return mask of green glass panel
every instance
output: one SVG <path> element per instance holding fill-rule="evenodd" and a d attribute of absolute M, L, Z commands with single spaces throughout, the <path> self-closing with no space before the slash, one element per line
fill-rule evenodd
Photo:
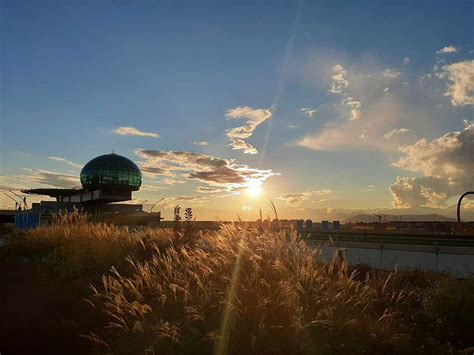
<path fill-rule="evenodd" d="M 104 188 L 115 188 L 132 190 L 136 191 L 140 188 L 142 181 L 142 175 L 137 165 L 127 158 L 116 154 L 106 154 L 93 159 L 85 165 L 81 172 L 80 177 L 83 187 L 87 189 Z"/>

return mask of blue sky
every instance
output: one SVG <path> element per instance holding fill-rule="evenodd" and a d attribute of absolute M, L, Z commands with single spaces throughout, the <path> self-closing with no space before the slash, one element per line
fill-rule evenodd
<path fill-rule="evenodd" d="M 164 209 L 176 203 L 189 204 L 206 214 L 206 208 L 222 203 L 230 214 L 244 210 L 251 215 L 272 198 L 286 215 L 307 214 L 310 209 L 353 209 L 428 206 L 446 207 L 462 190 L 473 187 L 472 127 L 473 113 L 473 6 L 471 1 L 240 1 L 229 2 L 91 1 L 1 1 L 1 162 L 2 186 L 25 187 L 57 183 L 54 174 L 64 175 L 61 181 L 74 184 L 66 175 L 77 176 L 81 165 L 98 155 L 114 151 L 129 157 L 146 167 L 166 167 L 166 174 L 145 174 L 146 188 L 136 198 L 152 201 L 165 196 Z M 236 180 L 222 183 L 214 179 L 196 179 L 189 176 L 213 168 L 198 165 L 190 158 L 178 161 L 176 157 L 140 153 L 137 149 L 150 151 L 189 152 L 220 158 L 237 175 Z M 245 125 L 250 120 L 257 126 L 245 129 L 243 141 L 255 149 L 256 155 L 237 148 L 228 130 Z M 158 133 L 159 137 L 125 134 L 114 133 L 120 127 L 132 127 L 141 132 Z M 244 189 L 256 182 L 263 189 L 258 196 L 251 196 Z M 198 191 L 199 186 L 212 187 L 212 192 Z M 177 172 L 169 164 L 182 166 Z M 192 144 L 205 141 L 207 145 Z"/>

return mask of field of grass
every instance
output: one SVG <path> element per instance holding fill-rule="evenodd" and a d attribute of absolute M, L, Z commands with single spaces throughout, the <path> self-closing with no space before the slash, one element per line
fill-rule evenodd
<path fill-rule="evenodd" d="M 188 228 L 180 232 L 169 229 L 130 229 L 89 223 L 83 215 L 73 214 L 56 218 L 53 225 L 25 232 L 14 232 L 8 242 L 0 248 L 0 281 L 5 292 L 1 294 L 0 327 L 0 353 L 22 353 L 42 350 L 47 353 L 146 354 L 383 354 L 413 353 L 438 354 L 474 351 L 474 280 L 457 280 L 447 275 L 418 272 L 391 273 L 347 266 L 336 257 L 330 264 L 319 262 L 318 251 L 308 247 L 297 236 L 248 228 L 244 224 L 224 225 L 216 232 L 202 233 Z"/>

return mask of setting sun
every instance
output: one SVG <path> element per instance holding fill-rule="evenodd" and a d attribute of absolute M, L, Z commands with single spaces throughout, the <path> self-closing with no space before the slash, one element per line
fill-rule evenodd
<path fill-rule="evenodd" d="M 258 180 L 254 179 L 256 180 L 250 180 L 247 185 L 247 193 L 251 196 L 256 197 L 260 195 L 262 191 L 262 181 Z"/>

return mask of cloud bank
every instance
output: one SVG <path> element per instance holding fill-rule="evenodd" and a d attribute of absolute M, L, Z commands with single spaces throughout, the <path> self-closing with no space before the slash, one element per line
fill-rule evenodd
<path fill-rule="evenodd" d="M 142 169 L 158 169 L 160 175 L 175 176 L 177 172 L 181 172 L 188 180 L 196 180 L 214 187 L 225 187 L 227 191 L 234 192 L 240 191 L 243 188 L 251 181 L 257 180 L 262 183 L 275 174 L 272 170 L 255 169 L 242 164 L 238 164 L 235 160 L 224 159 L 209 155 L 197 153 L 181 151 L 161 151 L 138 149 L 135 153 L 144 160 Z M 206 190 L 201 187 L 199 192 L 216 192 L 213 190 Z"/>
<path fill-rule="evenodd" d="M 446 204 L 451 197 L 458 196 L 464 192 L 474 188 L 474 125 L 469 125 L 461 132 L 451 132 L 429 142 L 425 138 L 418 140 L 415 144 L 401 147 L 400 149 L 405 155 L 392 165 L 396 167 L 422 174 L 422 177 L 397 177 L 394 184 L 389 187 L 392 195 L 392 203 L 395 208 L 422 206 L 438 207 Z"/>

